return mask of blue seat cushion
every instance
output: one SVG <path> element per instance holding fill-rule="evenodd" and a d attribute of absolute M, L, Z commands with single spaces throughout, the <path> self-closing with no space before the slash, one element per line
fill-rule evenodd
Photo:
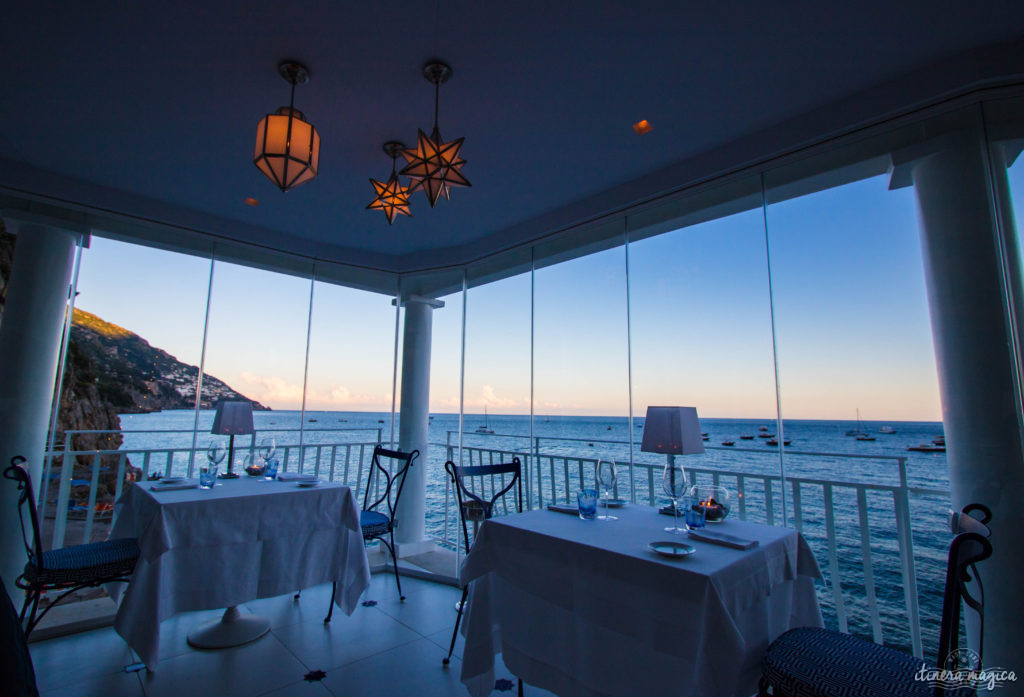
<path fill-rule="evenodd" d="M 842 633 L 818 628 L 797 628 L 784 633 L 771 644 L 762 660 L 762 679 L 772 686 L 774 695 L 784 695 L 788 697 L 904 697 L 932 697 L 933 693 L 927 682 L 915 680 L 914 676 L 926 662 L 910 655 Z"/>
<path fill-rule="evenodd" d="M 135 538 L 122 538 L 107 541 L 67 547 L 42 552 L 42 568 L 36 565 L 34 557 L 26 566 L 24 576 L 26 581 L 31 585 L 62 586 L 70 586 L 82 583 L 99 582 L 109 579 L 129 577 L 140 554 Z"/>
<path fill-rule="evenodd" d="M 372 539 L 387 534 L 391 529 L 391 521 L 389 517 L 377 511 L 361 511 L 360 516 L 360 521 L 363 537 L 366 539 Z"/>

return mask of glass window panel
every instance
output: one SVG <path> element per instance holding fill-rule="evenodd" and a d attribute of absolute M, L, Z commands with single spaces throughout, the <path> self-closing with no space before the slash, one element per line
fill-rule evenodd
<path fill-rule="evenodd" d="M 293 471 L 299 467 L 300 432 L 303 426 L 301 414 L 310 301 L 310 279 L 217 261 L 214 270 L 206 345 L 205 373 L 217 379 L 200 411 L 197 430 L 198 458 L 202 457 L 208 444 L 218 442 L 228 443 L 227 437 L 210 435 L 217 398 L 221 396 L 249 399 L 270 410 L 263 412 L 257 405 L 254 415 L 255 434 L 235 438 L 234 469 L 240 471 L 247 457 L 257 456 L 254 447 L 267 438 L 275 438 L 282 471 Z M 226 459 L 220 469 L 227 469 Z"/>
<path fill-rule="evenodd" d="M 574 501 L 580 486 L 591 488 L 595 483 L 594 470 L 597 459 L 609 456 L 628 470 L 629 454 L 629 424 L 625 248 L 621 236 L 616 247 L 535 270 L 535 304 L 534 431 L 539 481 L 532 488 L 542 493 L 539 503 Z"/>
<path fill-rule="evenodd" d="M 345 482 L 361 493 L 365 484 L 372 451 L 376 442 L 390 442 L 394 353 L 395 313 L 393 302 L 394 296 L 355 289 L 318 280 L 314 286 L 303 436 L 305 467 L 317 471 L 322 478 Z"/>
<path fill-rule="evenodd" d="M 836 569 L 850 632 L 868 639 L 873 637 L 871 596 L 864 571 L 858 489 L 845 483 L 898 486 L 904 461 L 915 484 L 948 488 L 945 454 L 908 452 L 907 446 L 931 442 L 944 434 L 914 192 L 910 187 L 890 189 L 890 175 L 857 176 L 853 167 L 842 185 L 827 177 L 788 183 L 788 189 L 768 190 L 767 218 L 782 410 L 786 438 L 793 442 L 784 459 L 787 477 L 832 481 L 831 498 L 820 484 L 801 485 L 803 531 L 832 583 Z M 872 571 L 884 643 L 909 651 L 912 643 L 905 606 L 893 496 L 867 487 L 863 499 L 871 527 L 888 531 L 871 537 Z M 938 634 L 933 622 L 940 616 L 946 537 L 940 533 L 946 503 L 929 499 L 912 504 L 916 524 L 915 545 L 924 635 Z M 818 593 L 828 627 L 838 627 L 838 606 L 832 591 Z M 830 555 L 824 507 L 831 503 L 835 517 L 835 556 Z M 926 646 L 925 655 L 934 654 L 934 646 Z"/>
<path fill-rule="evenodd" d="M 83 523 L 90 494 L 93 466 L 101 466 L 89 541 L 105 539 L 110 524 L 110 515 L 97 515 L 113 503 L 119 477 L 137 478 L 170 472 L 183 473 L 188 467 L 195 409 L 195 384 L 201 357 L 206 300 L 211 261 L 207 259 L 93 236 L 89 247 L 82 251 L 72 332 L 65 363 L 56 442 L 64 441 L 70 431 L 101 430 L 105 433 L 70 435 L 71 450 L 83 451 L 75 458 L 69 507 L 74 517 L 68 526 L 64 544 L 80 544 L 88 523 Z M 44 507 L 55 510 L 60 457 L 52 459 L 52 469 L 41 484 Z M 93 450 L 122 452 L 125 458 L 111 454 L 94 457 Z M 53 530 L 53 519 L 44 515 L 44 534 Z"/>
<path fill-rule="evenodd" d="M 776 483 L 769 507 L 764 476 L 779 477 L 779 457 L 770 437 L 778 435 L 767 259 L 761 206 L 629 244 L 634 424 L 634 470 L 637 502 L 651 505 L 669 503 L 660 486 L 666 455 L 640 452 L 644 420 L 647 406 L 696 406 L 706 438 L 704 455 L 681 456 L 681 463 L 695 482 L 711 484 L 714 476 L 731 473 L 718 481 L 728 490 L 730 511 L 751 521 L 782 523 L 781 492 Z M 743 512 L 739 510 L 740 481 L 736 473 L 755 475 L 743 480 Z"/>

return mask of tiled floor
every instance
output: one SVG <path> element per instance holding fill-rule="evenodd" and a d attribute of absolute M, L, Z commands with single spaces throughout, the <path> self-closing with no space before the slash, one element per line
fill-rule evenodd
<path fill-rule="evenodd" d="M 271 622 L 270 634 L 251 644 L 227 650 L 204 651 L 191 648 L 186 641 L 187 632 L 203 621 L 219 616 L 219 611 L 190 613 L 174 617 L 161 625 L 161 662 L 156 672 L 124 673 L 123 667 L 137 659 L 111 627 L 30 645 L 42 697 L 201 697 L 209 694 L 218 697 L 322 697 L 459 696 L 468 694 L 459 681 L 461 638 L 449 669 L 442 666 L 456 617 L 453 606 L 460 596 L 459 589 L 407 577 L 401 579 L 407 601 L 399 603 L 392 575 L 376 573 L 363 599 L 378 602 L 372 607 L 359 606 L 350 618 L 337 610 L 330 625 L 323 625 L 331 590 L 329 585 L 305 590 L 298 602 L 290 595 L 251 602 L 244 609 L 267 616 Z M 321 682 L 307 682 L 303 676 L 318 669 L 327 674 Z M 528 686 L 525 693 L 533 696 L 551 694 Z M 515 679 L 499 664 L 496 676 Z"/>

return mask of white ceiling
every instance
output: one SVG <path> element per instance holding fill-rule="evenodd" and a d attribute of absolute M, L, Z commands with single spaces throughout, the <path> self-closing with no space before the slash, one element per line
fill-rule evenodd
<path fill-rule="evenodd" d="M 723 163 L 707 157 L 760 132 L 776 134 L 761 148 L 787 147 L 825 135 L 825 131 L 882 115 L 986 75 L 947 70 L 953 61 L 982 71 L 984 61 L 959 60 L 956 55 L 1020 39 L 1024 25 L 1024 3 L 1017 1 L 956 2 L 871 0 L 841 5 L 817 1 L 684 3 L 678 2 L 424 2 L 348 3 L 328 2 L 27 3 L 6 7 L 0 30 L 0 61 L 7 66 L 0 95 L 0 189 L 13 194 L 137 217 L 327 260 L 393 271 L 455 263 L 486 255 L 705 176 Z M 385 178 L 391 167 L 380 145 L 391 138 L 413 143 L 417 129 L 431 127 L 433 89 L 420 75 L 421 64 L 436 56 L 453 66 L 453 79 L 441 89 L 440 128 L 446 139 L 464 136 L 465 173 L 473 184 L 431 210 L 420 193 L 414 197 L 413 215 L 388 227 L 382 214 L 363 209 L 373 196 L 368 177 Z M 296 105 L 322 133 L 321 172 L 315 180 L 284 195 L 251 164 L 256 124 L 263 115 L 288 101 L 288 89 L 275 67 L 285 57 L 307 63 L 313 80 L 297 90 Z M 643 117 L 653 122 L 654 132 L 638 137 L 629 126 Z M 256 208 L 243 204 L 250 195 L 262 202 Z M 865 104 L 849 98 L 867 89 Z"/>

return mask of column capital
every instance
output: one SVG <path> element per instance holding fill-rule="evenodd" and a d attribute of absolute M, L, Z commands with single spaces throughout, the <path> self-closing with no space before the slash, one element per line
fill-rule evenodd
<path fill-rule="evenodd" d="M 410 304 L 424 304 L 429 306 L 433 309 L 439 309 L 445 307 L 445 302 L 437 299 L 415 294 L 410 294 L 400 298 L 401 306 L 406 306 Z M 392 305 L 394 305 L 400 301 L 397 299 L 392 299 Z"/>

